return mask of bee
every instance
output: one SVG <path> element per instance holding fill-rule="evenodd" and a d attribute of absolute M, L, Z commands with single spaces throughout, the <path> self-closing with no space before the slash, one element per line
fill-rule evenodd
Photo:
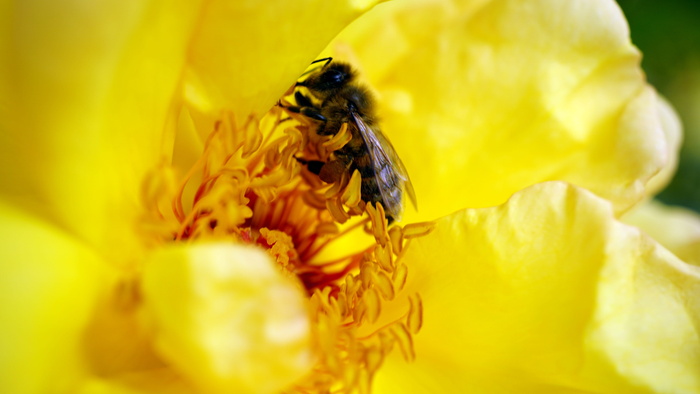
<path fill-rule="evenodd" d="M 348 63 L 333 61 L 332 57 L 317 60 L 311 64 L 325 62 L 322 66 L 309 72 L 307 77 L 295 84 L 294 99 L 297 105 L 284 107 L 289 111 L 299 113 L 318 122 L 317 135 L 334 135 L 340 131 L 342 125 L 346 123 L 351 136 L 350 141 L 332 154 L 327 162 L 312 160 L 297 159 L 324 182 L 333 183 L 340 181 L 345 174 L 348 180 L 355 170 L 359 171 L 361 178 L 361 199 L 366 203 L 382 203 L 388 224 L 400 220 L 404 207 L 404 195 L 407 194 L 415 208 L 416 204 L 415 193 L 404 165 L 392 145 L 380 130 L 375 113 L 374 99 L 370 91 L 356 81 L 357 73 Z"/>

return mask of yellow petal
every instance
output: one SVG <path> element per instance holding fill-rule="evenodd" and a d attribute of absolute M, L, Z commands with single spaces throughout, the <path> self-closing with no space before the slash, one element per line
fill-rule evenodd
<path fill-rule="evenodd" d="M 110 280 L 106 263 L 78 241 L 57 228 L 0 201 L 0 236 L 3 240 L 0 249 L 0 300 L 0 320 L 2 324 L 0 340 L 0 393 L 27 393 L 72 392 L 82 378 L 90 372 L 85 359 L 86 347 L 84 335 L 91 322 L 96 305 L 103 299 Z"/>
<path fill-rule="evenodd" d="M 216 0 L 207 3 L 190 51 L 186 83 L 187 98 L 200 112 L 218 114 L 221 108 L 232 108 L 239 119 L 243 121 L 251 112 L 261 115 L 271 107 L 337 33 L 355 18 L 374 5 L 378 1 L 337 1 L 309 0 L 292 2 L 280 0 L 262 2 L 253 0 L 235 1 Z"/>
<path fill-rule="evenodd" d="M 280 391 L 302 376 L 311 367 L 310 330 L 308 311 L 301 284 L 282 275 L 269 256 L 257 248 L 222 244 L 172 246 L 156 252 L 147 263 L 143 278 L 144 298 L 154 332 L 156 349 L 178 370 L 201 388 L 216 391 L 268 393 Z"/>
<path fill-rule="evenodd" d="M 439 220 L 434 231 L 428 236 L 414 240 L 404 257 L 409 270 L 408 290 L 418 290 L 423 297 L 424 313 L 423 330 L 415 336 L 416 362 L 409 365 L 390 362 L 379 372 L 377 383 L 380 392 L 578 393 L 696 392 L 700 390 L 700 345 L 695 325 L 700 313 L 697 291 L 700 286 L 700 269 L 683 263 L 635 228 L 616 221 L 610 204 L 588 192 L 559 182 L 534 185 L 517 193 L 504 205 L 494 208 L 465 210 Z"/>
<path fill-rule="evenodd" d="M 624 222 L 638 227 L 687 263 L 700 266 L 700 215 L 693 211 L 680 207 L 666 206 L 660 202 L 653 200 L 643 204 L 629 212 L 622 218 Z"/>
<path fill-rule="evenodd" d="M 371 8 L 379 0 L 342 0 L 338 1 L 308 0 L 293 2 L 279 0 L 262 2 L 251 0 L 239 1 L 217 0 L 208 2 L 201 14 L 198 27 L 188 54 L 188 63 L 183 80 L 183 101 L 176 104 L 170 120 L 176 127 L 173 164 L 185 173 L 193 163 L 192 157 L 200 155 L 202 147 L 223 109 L 232 111 L 238 128 L 252 115 L 261 116 L 268 111 L 301 74 L 335 35 L 355 18 Z"/>
<path fill-rule="evenodd" d="M 0 194 L 31 211 L 38 213 L 102 250 L 110 250 L 110 258 L 117 259 L 134 252 L 133 222 L 137 214 L 138 198 L 144 173 L 163 157 L 163 132 L 167 112 L 184 66 L 186 51 L 199 3 L 188 1 L 151 0 L 125 3 L 121 1 L 81 2 L 59 2 L 19 1 L 3 5 L 0 22 L 5 32 L 0 39 L 0 172 Z"/>
<path fill-rule="evenodd" d="M 665 164 L 659 172 L 648 182 L 648 195 L 655 195 L 666 187 L 671 180 L 675 173 L 678 165 L 679 153 L 683 136 L 683 130 L 679 116 L 669 102 L 662 97 L 658 95 L 657 105 L 658 117 L 667 142 L 665 156 L 666 160 Z"/>
<path fill-rule="evenodd" d="M 349 44 L 356 60 L 380 95 L 382 125 L 404 161 L 417 191 L 421 215 L 407 215 L 406 220 L 435 218 L 465 207 L 484 207 L 502 203 L 515 191 L 544 180 L 565 180 L 578 184 L 613 202 L 618 211 L 626 209 L 645 195 L 645 183 L 665 165 L 666 142 L 657 110 L 657 102 L 639 66 L 640 54 L 630 41 L 627 24 L 617 5 L 612 0 L 538 0 L 525 2 L 516 0 L 462 2 L 449 0 L 415 1 L 384 3 L 349 27 L 336 41 L 336 45 Z"/>
<path fill-rule="evenodd" d="M 98 378 L 87 380 L 80 390 L 78 394 L 189 394 L 193 393 L 195 389 L 173 370 L 169 368 L 159 368 L 124 375 L 117 379 L 98 379 Z"/>

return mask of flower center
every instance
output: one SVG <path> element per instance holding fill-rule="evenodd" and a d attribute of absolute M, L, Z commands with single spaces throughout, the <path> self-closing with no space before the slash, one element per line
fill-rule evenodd
<path fill-rule="evenodd" d="M 324 162 L 336 150 L 344 146 L 351 138 L 345 126 L 334 136 L 317 136 L 313 122 L 276 106 L 260 120 L 252 116 L 240 123 L 229 113 L 224 114 L 216 124 L 207 141 L 202 156 L 182 179 L 178 179 L 171 168 L 163 165 L 147 181 L 143 198 L 146 203 L 149 239 L 155 244 L 212 239 L 259 245 L 273 257 L 283 271 L 300 279 L 309 295 L 316 340 L 315 349 L 318 361 L 312 374 L 291 390 L 300 392 L 369 390 L 372 378 L 388 353 L 397 344 L 407 361 L 414 358 L 412 336 L 418 332 L 422 323 L 422 306 L 419 294 L 404 294 L 403 289 L 409 271 L 401 259 L 411 239 L 425 234 L 433 228 L 430 223 L 388 226 L 381 203 L 374 206 L 361 200 L 361 178 L 358 172 L 344 176 L 336 183 L 326 184 L 316 175 L 308 171 L 297 157 L 314 158 Z M 342 238 L 363 237 L 368 247 L 331 258 L 323 257 L 330 251 L 339 250 Z"/>

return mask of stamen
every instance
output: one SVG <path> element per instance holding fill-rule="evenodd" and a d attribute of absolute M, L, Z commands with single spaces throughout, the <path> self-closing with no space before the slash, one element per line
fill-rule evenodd
<path fill-rule="evenodd" d="M 337 234 L 335 238 L 339 238 L 356 229 L 368 223 L 370 219 L 366 218 L 356 223 Z M 305 256 L 310 259 L 312 258 L 328 245 L 333 239 L 329 239 L 323 243 L 318 246 L 319 247 Z"/>
<path fill-rule="evenodd" d="M 398 291 L 402 290 L 405 285 L 407 279 L 408 271 L 406 264 L 398 264 L 395 270 L 392 274 L 392 280 L 394 284 L 398 285 Z"/>
<path fill-rule="evenodd" d="M 351 141 L 352 137 L 352 133 L 348 132 L 348 127 L 347 123 L 344 123 L 336 134 L 329 139 L 325 140 L 321 140 L 321 142 L 318 148 L 319 154 L 321 160 L 327 160 L 331 153 L 341 148 Z"/>
<path fill-rule="evenodd" d="M 415 360 L 415 353 L 413 345 L 413 339 L 411 334 L 404 324 L 398 324 L 390 327 L 390 331 L 393 335 L 399 345 L 405 359 L 409 362 Z"/>
<path fill-rule="evenodd" d="M 393 226 L 389 231 L 389 236 L 390 240 L 393 250 L 400 254 L 402 251 L 402 240 L 404 236 L 401 226 Z"/>
<path fill-rule="evenodd" d="M 343 191 L 340 198 L 343 204 L 349 207 L 356 207 L 361 201 L 361 185 L 362 179 L 360 174 L 358 170 L 355 170 L 352 175 L 348 184 Z"/>
<path fill-rule="evenodd" d="M 403 237 L 406 239 L 410 239 L 424 236 L 430 233 L 434 228 L 434 223 L 430 222 L 423 222 L 419 223 L 414 223 L 404 226 L 403 231 Z"/>
<path fill-rule="evenodd" d="M 297 276 L 308 291 L 317 341 L 315 345 L 318 363 L 306 379 L 290 390 L 301 392 L 318 392 L 368 390 L 373 376 L 389 352 L 398 344 L 407 361 L 415 358 L 412 336 L 418 333 L 422 325 L 422 304 L 419 294 L 398 295 L 404 290 L 409 270 L 402 260 L 410 240 L 432 231 L 432 223 L 422 223 L 388 227 L 383 206 L 362 201 L 360 172 L 356 171 L 329 185 L 305 169 L 298 159 L 327 161 L 353 138 L 345 124 L 335 136 L 320 136 L 315 133 L 315 124 L 304 117 L 276 106 L 261 121 L 251 115 L 240 125 L 231 112 L 223 113 L 207 140 L 201 157 L 178 183 L 172 170 L 166 166 L 159 167 L 147 179 L 143 195 L 147 211 L 145 231 L 151 231 L 151 238 L 160 243 L 212 239 L 255 244 L 265 249 L 286 274 Z M 332 260 L 318 261 L 323 251 L 334 248 L 338 241 L 357 228 L 366 228 L 368 247 Z M 397 318 L 381 326 L 386 301 L 409 299 Z M 191 201 L 187 201 L 185 190 L 194 190 Z M 358 336 L 360 330 L 367 335 Z"/>
<path fill-rule="evenodd" d="M 326 202 L 326 206 L 330 214 L 332 215 L 336 222 L 341 223 L 345 223 L 350 217 L 349 213 L 345 211 L 340 200 L 341 199 L 327 199 Z"/>
<path fill-rule="evenodd" d="M 407 326 L 411 333 L 415 334 L 419 331 L 422 326 L 423 320 L 423 308 L 422 301 L 419 294 L 415 293 L 412 297 L 409 298 L 410 302 L 410 307 L 408 315 L 406 320 Z"/>

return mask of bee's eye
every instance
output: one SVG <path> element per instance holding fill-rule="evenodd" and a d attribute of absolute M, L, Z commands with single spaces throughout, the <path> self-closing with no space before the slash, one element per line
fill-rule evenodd
<path fill-rule="evenodd" d="M 329 88 L 333 88 L 338 86 L 342 84 L 345 80 L 347 78 L 347 74 L 341 71 L 333 69 L 331 69 L 324 72 L 320 77 L 321 83 Z"/>

